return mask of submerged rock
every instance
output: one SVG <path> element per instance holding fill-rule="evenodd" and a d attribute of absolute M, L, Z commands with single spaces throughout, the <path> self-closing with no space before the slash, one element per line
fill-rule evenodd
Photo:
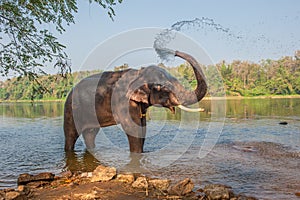
<path fill-rule="evenodd" d="M 281 125 L 287 125 L 289 123 L 285 121 L 283 121 L 278 123 Z"/>
<path fill-rule="evenodd" d="M 185 180 L 179 182 L 175 185 L 171 187 L 168 191 L 169 194 L 174 195 L 183 196 L 189 193 L 191 193 L 194 187 L 194 183 L 192 182 L 190 178 L 188 178 L 184 179 Z"/>
<path fill-rule="evenodd" d="M 91 179 L 91 182 L 106 181 L 108 181 L 112 179 L 116 176 L 117 173 L 116 168 L 112 167 L 106 167 L 101 165 L 99 166 L 93 171 Z"/>

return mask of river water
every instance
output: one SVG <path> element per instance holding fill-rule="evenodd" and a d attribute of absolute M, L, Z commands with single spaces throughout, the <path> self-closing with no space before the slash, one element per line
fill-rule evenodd
<path fill-rule="evenodd" d="M 74 171 L 91 171 L 99 164 L 116 166 L 120 171 L 137 171 L 156 177 L 169 178 L 177 181 L 187 177 L 191 177 L 198 188 L 210 183 L 219 183 L 231 186 L 236 193 L 243 193 L 263 199 L 297 199 L 295 192 L 300 192 L 300 98 L 286 99 L 268 99 L 204 100 L 199 105 L 207 110 L 203 113 L 189 114 L 178 111 L 176 115 L 159 108 L 151 109 L 148 115 L 147 136 L 145 146 L 146 153 L 139 155 L 130 155 L 126 137 L 119 126 L 115 126 L 102 129 L 97 136 L 97 148 L 92 152 L 86 151 L 82 139 L 78 140 L 75 153 L 66 156 L 63 149 L 64 139 L 62 125 L 63 103 L 56 102 L 34 103 L 0 103 L 0 109 L 1 120 L 0 127 L 0 188 L 16 186 L 16 179 L 20 173 L 36 173 L 48 171 L 58 174 L 67 169 Z M 224 116 L 215 117 L 214 113 L 219 111 L 224 109 Z M 212 108 L 218 104 L 223 105 L 224 108 Z M 280 122 L 287 122 L 287 125 L 281 125 Z"/>

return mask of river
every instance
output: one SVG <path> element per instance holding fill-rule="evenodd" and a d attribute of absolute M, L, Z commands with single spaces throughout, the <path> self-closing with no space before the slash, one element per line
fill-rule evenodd
<path fill-rule="evenodd" d="M 288 98 L 276 99 L 266 98 L 259 99 L 203 100 L 199 105 L 207 110 L 202 113 L 188 113 L 177 111 L 175 116 L 162 108 L 153 108 L 148 113 L 147 135 L 144 154 L 136 156 L 129 154 L 127 139 L 119 125 L 102 129 L 98 134 L 96 143 L 97 147 L 93 152 L 86 151 L 82 139 L 78 140 L 75 153 L 66 155 L 63 150 L 64 136 L 62 127 L 63 119 L 63 103 L 58 102 L 12 103 L 0 103 L 1 122 L 0 127 L 0 188 L 15 187 L 18 175 L 22 173 L 36 173 L 48 171 L 58 174 L 65 170 L 80 171 L 91 171 L 99 164 L 116 166 L 120 171 L 139 171 L 152 176 L 178 180 L 188 177 L 192 178 L 197 188 L 209 183 L 219 183 L 231 186 L 236 193 L 243 193 L 263 199 L 297 199 L 295 192 L 300 192 L 300 98 Z M 280 122 L 287 122 L 282 126 Z"/>

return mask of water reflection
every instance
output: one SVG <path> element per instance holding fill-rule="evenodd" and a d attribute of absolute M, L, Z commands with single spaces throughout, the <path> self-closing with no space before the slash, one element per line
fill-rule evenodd
<path fill-rule="evenodd" d="M 61 102 L 35 102 L 31 103 L 27 102 L 29 103 L 1 103 L 0 106 L 0 114 L 3 114 L 1 115 L 7 117 L 22 118 L 28 118 L 53 117 L 57 117 L 63 115 L 63 103 Z"/>
<path fill-rule="evenodd" d="M 224 105 L 226 105 L 226 117 L 232 117 L 242 119 L 254 119 L 259 117 L 268 116 L 284 116 L 288 117 L 293 116 L 300 116 L 300 99 L 291 98 L 281 99 L 263 98 L 265 99 L 241 99 L 219 100 L 203 100 L 199 103 L 199 107 L 205 108 L 205 112 L 200 112 L 199 114 L 201 119 L 205 120 L 211 118 L 212 112 L 212 107 L 217 107 L 217 109 L 224 109 Z M 32 103 L 0 103 L 0 114 L 6 117 L 29 118 L 52 117 L 57 117 L 63 115 L 64 106 L 64 102 L 36 102 Z M 167 112 L 161 108 L 156 108 L 152 107 L 148 113 L 148 120 L 151 120 L 152 118 L 159 119 L 178 120 L 177 121 L 181 119 L 181 110 L 177 109 L 175 116 L 171 112 Z"/>
<path fill-rule="evenodd" d="M 65 155 L 65 161 L 66 165 L 64 166 L 64 170 L 69 170 L 72 172 L 90 172 L 94 170 L 97 166 L 101 164 L 101 162 L 94 157 L 89 151 L 85 150 L 84 151 L 74 152 L 76 151 L 66 152 Z"/>
<path fill-rule="evenodd" d="M 267 98 L 265 99 L 245 99 L 227 100 L 227 108 L 226 113 L 227 117 L 232 117 L 242 119 L 255 119 L 260 117 L 269 116 L 267 117 L 274 116 L 287 117 L 300 116 L 300 99 L 275 99 Z"/>

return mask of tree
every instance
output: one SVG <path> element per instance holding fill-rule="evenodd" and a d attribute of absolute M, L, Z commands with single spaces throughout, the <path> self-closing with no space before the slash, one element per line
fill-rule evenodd
<path fill-rule="evenodd" d="M 45 63 L 56 63 L 55 66 L 59 68 L 59 73 L 63 74 L 70 71 L 70 62 L 67 62 L 68 58 L 67 54 L 64 52 L 65 46 L 61 44 L 53 34 L 53 33 L 43 27 L 54 26 L 57 32 L 61 34 L 65 31 L 65 27 L 75 23 L 74 15 L 77 11 L 77 1 L 75 0 L 17 0 L 0 0 L 0 56 L 0 75 L 5 76 L 12 74 L 19 76 L 27 76 L 31 80 L 37 80 L 38 75 L 45 74 L 44 68 Z M 89 0 L 89 3 L 95 3 L 106 9 L 110 18 L 113 19 L 115 13 L 113 7 L 117 4 L 116 0 Z M 123 0 L 117 0 L 119 4 Z"/>

